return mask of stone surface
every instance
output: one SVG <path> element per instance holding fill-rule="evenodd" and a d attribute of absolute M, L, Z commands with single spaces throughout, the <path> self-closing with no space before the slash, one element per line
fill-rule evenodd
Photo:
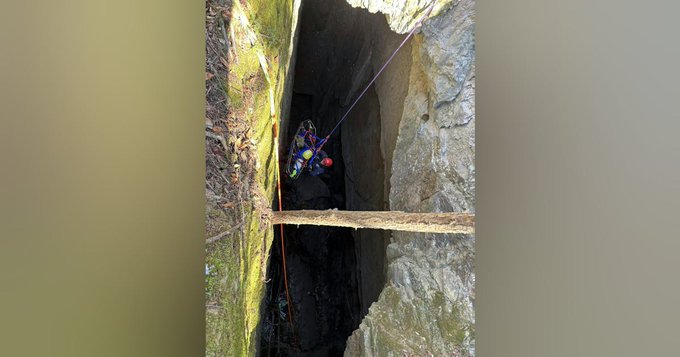
<path fill-rule="evenodd" d="M 394 98 L 395 90 L 378 87 L 377 93 L 381 112 L 401 113 L 394 151 L 385 157 L 392 157 L 389 191 L 389 209 L 417 212 L 474 212 L 475 197 L 474 134 L 474 86 L 475 78 L 474 53 L 474 1 L 441 2 L 433 13 L 437 15 L 425 22 L 421 32 L 412 42 L 411 61 L 403 61 L 409 68 L 400 68 L 400 73 L 408 73 L 408 93 L 399 99 Z M 395 232 L 387 249 L 387 285 L 358 328 L 348 340 L 345 356 L 399 356 L 403 355 L 462 356 L 474 355 L 474 237 L 462 235 L 441 235 Z M 429 1 L 347 0 L 350 4 L 386 13 L 391 27 L 401 33 L 414 20 L 412 8 L 429 4 Z M 387 73 L 382 83 L 389 83 L 396 74 Z M 400 18 L 396 9 L 401 9 L 405 15 Z"/>
<path fill-rule="evenodd" d="M 447 0 L 355 0 L 345 0 L 354 7 L 362 7 L 373 13 L 379 12 L 385 14 L 388 24 L 392 30 L 398 33 L 405 33 L 411 30 L 415 24 L 423 15 L 428 8 L 435 2 L 432 13 L 433 16 L 437 14 L 453 1 Z"/>

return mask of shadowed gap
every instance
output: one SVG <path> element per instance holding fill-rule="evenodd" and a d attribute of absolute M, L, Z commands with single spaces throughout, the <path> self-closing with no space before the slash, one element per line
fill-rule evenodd
<path fill-rule="evenodd" d="M 266 293 L 262 308 L 258 355 L 263 356 L 342 356 L 347 338 L 358 326 L 372 302 L 376 300 L 384 284 L 385 244 L 388 232 L 312 226 L 285 226 L 286 252 L 289 286 L 293 309 L 295 333 L 291 331 L 288 321 L 282 265 L 279 228 L 275 227 L 275 234 L 268 266 Z M 302 10 L 290 115 L 282 117 L 287 133 L 281 133 L 281 171 L 284 177 L 288 146 L 302 120 L 312 119 L 317 129 L 317 136 L 323 137 L 328 134 L 373 73 L 370 61 L 376 26 L 387 28 L 384 16 L 353 8 L 342 0 L 305 0 Z M 335 164 L 324 174 L 315 178 L 305 173 L 295 181 L 282 177 L 283 210 L 311 209 L 385 210 L 384 184 L 385 170 L 380 150 L 380 106 L 375 89 L 371 88 L 324 148 Z"/>

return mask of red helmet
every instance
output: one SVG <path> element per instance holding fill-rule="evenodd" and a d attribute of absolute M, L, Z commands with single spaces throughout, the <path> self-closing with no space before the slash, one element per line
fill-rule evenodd
<path fill-rule="evenodd" d="M 322 165 L 328 167 L 332 166 L 333 162 L 332 159 L 327 157 L 328 158 L 324 158 L 321 162 Z"/>

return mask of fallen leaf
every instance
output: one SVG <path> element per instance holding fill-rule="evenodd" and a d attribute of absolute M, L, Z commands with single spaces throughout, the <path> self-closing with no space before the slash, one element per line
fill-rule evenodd
<path fill-rule="evenodd" d="M 205 79 L 206 81 L 209 80 L 214 77 L 214 74 L 209 72 L 205 72 Z"/>
<path fill-rule="evenodd" d="M 219 133 L 223 132 L 223 129 L 222 128 L 218 126 L 214 126 L 212 129 L 213 132 Z"/>

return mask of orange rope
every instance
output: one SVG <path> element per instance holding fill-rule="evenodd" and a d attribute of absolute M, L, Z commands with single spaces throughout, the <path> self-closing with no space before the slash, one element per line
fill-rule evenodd
<path fill-rule="evenodd" d="M 293 318 L 289 293 L 287 277 L 286 259 L 285 250 L 284 228 L 283 224 L 280 224 L 281 250 L 283 266 L 284 280 L 288 310 L 289 323 L 294 331 Z M 274 143 L 275 157 L 277 165 L 277 183 L 278 205 L 278 210 L 282 211 L 281 181 L 280 170 L 278 136 L 278 127 L 275 114 L 271 114 L 274 120 L 273 131 L 274 129 Z"/>

